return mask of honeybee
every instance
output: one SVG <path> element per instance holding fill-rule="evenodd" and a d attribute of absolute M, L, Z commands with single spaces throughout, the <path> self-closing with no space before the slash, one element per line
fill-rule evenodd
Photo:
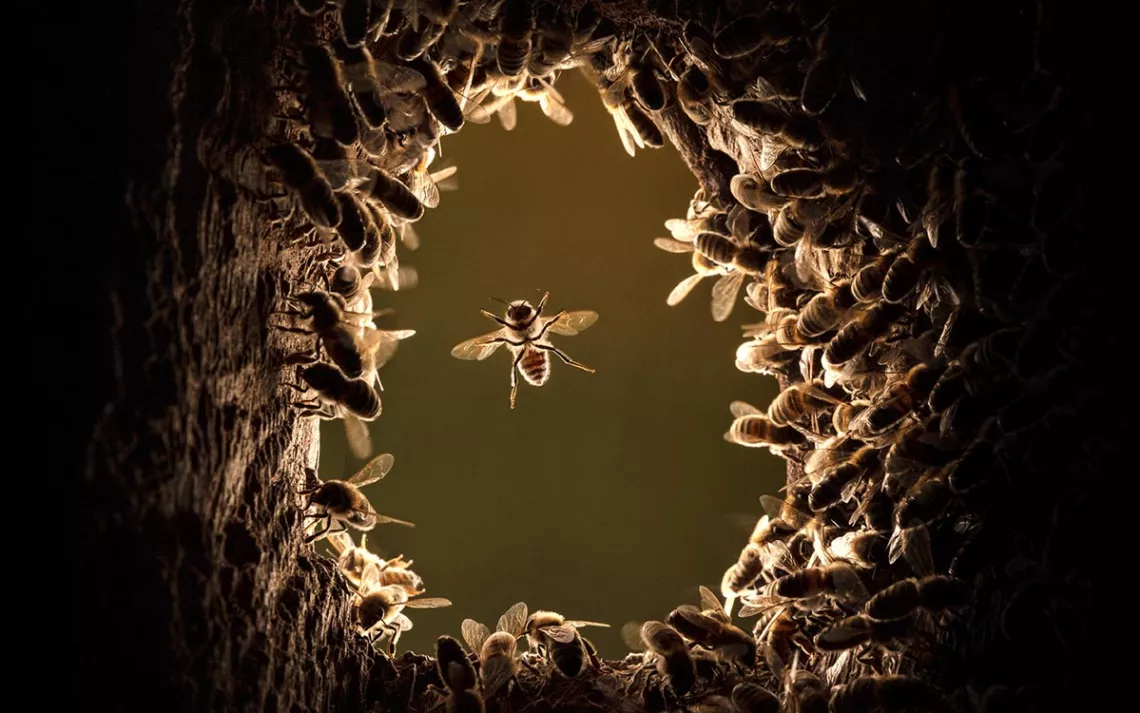
<path fill-rule="evenodd" d="M 266 157 L 282 173 L 283 181 L 287 187 L 296 193 L 305 214 L 315 226 L 331 230 L 337 227 L 342 219 L 340 203 L 331 186 L 310 154 L 296 145 L 286 143 L 273 146 L 266 150 Z"/>
<path fill-rule="evenodd" d="M 866 445 L 859 449 L 841 464 L 828 468 L 813 487 L 808 499 L 809 506 L 814 513 L 825 510 L 842 498 L 851 494 L 851 487 L 880 469 L 878 450 L 874 445 Z"/>
<path fill-rule="evenodd" d="M 712 92 L 712 87 L 706 74 L 697 65 L 691 65 L 682 75 L 678 83 L 676 92 L 679 104 L 686 115 L 696 124 L 703 126 L 708 124 L 712 119 L 712 113 L 708 106 L 708 102 Z"/>
<path fill-rule="evenodd" d="M 765 41 L 765 23 L 759 15 L 745 15 L 734 20 L 720 30 L 713 41 L 713 49 L 718 55 L 727 59 L 733 59 L 750 55 L 758 49 Z"/>
<path fill-rule="evenodd" d="M 902 380 L 892 384 L 862 412 L 851 422 L 849 430 L 853 437 L 865 440 L 881 435 L 896 425 L 927 400 L 933 388 L 947 368 L 942 364 L 919 363 L 910 369 Z"/>
<path fill-rule="evenodd" d="M 379 567 L 371 564 L 365 568 L 361 578 L 360 590 L 354 601 L 362 635 L 367 636 L 373 643 L 384 636 L 389 636 L 388 655 L 393 656 L 399 638 L 403 631 L 413 628 L 411 622 L 402 612 L 405 608 L 438 608 L 452 606 L 448 599 L 438 597 L 424 598 L 412 598 L 405 589 L 397 585 L 379 585 Z"/>
<path fill-rule="evenodd" d="M 330 543 L 338 556 L 338 568 L 345 576 L 351 586 L 355 589 L 359 588 L 364 569 L 370 564 L 374 564 L 382 570 L 388 566 L 397 567 L 404 567 L 412 565 L 412 561 L 404 561 L 402 555 L 390 560 L 384 560 L 367 549 L 366 540 L 367 534 L 362 535 L 360 547 L 355 546 L 351 536 L 347 531 L 339 531 L 327 536 Z"/>
<path fill-rule="evenodd" d="M 736 598 L 752 590 L 755 583 L 763 573 L 768 557 L 762 545 L 764 537 L 789 537 L 795 530 L 786 533 L 780 532 L 778 528 L 785 523 L 771 524 L 766 514 L 758 522 L 753 538 L 760 541 L 751 541 L 742 549 L 737 561 L 726 570 L 721 581 L 721 592 L 726 600 L 725 611 L 730 612 Z M 670 620 L 670 625 L 679 626 L 676 622 Z M 678 627 L 684 632 L 684 628 Z"/>
<path fill-rule="evenodd" d="M 845 280 L 834 284 L 827 290 L 812 297 L 799 312 L 796 328 L 801 335 L 811 338 L 825 333 L 835 327 L 844 313 L 856 304 L 850 281 Z"/>
<path fill-rule="evenodd" d="M 912 239 L 904 251 L 896 256 L 885 273 L 882 282 L 881 293 L 884 301 L 896 303 L 901 302 L 916 289 L 925 271 L 929 270 L 937 261 L 938 253 L 925 235 L 921 234 Z"/>
<path fill-rule="evenodd" d="M 926 684 L 917 678 L 901 675 L 887 675 L 858 678 L 849 683 L 833 687 L 829 705 L 832 713 L 860 713 L 874 709 L 889 713 L 927 709 L 939 705 L 938 697 Z"/>
<path fill-rule="evenodd" d="M 349 47 L 358 47 L 363 44 L 371 24 L 372 0 L 343 0 L 339 4 L 338 17 L 343 40 Z"/>
<path fill-rule="evenodd" d="M 695 244 L 667 238 L 659 238 L 654 241 L 657 246 L 672 252 L 685 252 L 692 251 L 692 265 L 695 272 L 677 284 L 666 299 L 667 305 L 674 306 L 680 303 L 695 287 L 704 278 L 716 276 L 717 280 L 713 287 L 711 308 L 714 321 L 725 321 L 731 314 L 745 277 L 744 273 L 737 270 L 730 266 L 719 265 L 701 251 L 695 249 Z M 703 233 L 700 235 L 715 235 L 712 233 Z"/>
<path fill-rule="evenodd" d="M 734 687 L 731 695 L 733 704 L 740 713 L 779 713 L 781 706 L 779 698 L 768 690 L 754 683 L 742 682 Z"/>
<path fill-rule="evenodd" d="M 345 79 L 340 66 L 324 46 L 309 44 L 301 48 L 301 58 L 307 78 L 305 103 L 307 108 L 309 125 L 314 136 L 333 139 L 346 146 L 356 143 L 359 138 L 359 130 L 349 97 L 345 89 Z"/>
<path fill-rule="evenodd" d="M 542 312 L 549 296 L 547 291 L 536 308 L 525 300 L 517 300 L 507 304 L 505 319 L 481 309 L 483 315 L 502 325 L 502 329 L 461 342 L 450 351 L 453 357 L 466 360 L 484 360 L 505 343 L 512 355 L 510 406 L 515 407 L 518 384 L 516 371 L 532 386 L 541 387 L 550 377 L 550 354 L 552 353 L 568 365 L 594 374 L 594 369 L 571 359 L 563 351 L 552 345 L 546 335 L 547 331 L 564 336 L 573 336 L 593 325 L 599 319 L 596 311 L 561 311 L 552 317 L 543 319 Z"/>
<path fill-rule="evenodd" d="M 804 417 L 815 416 L 821 412 L 836 406 L 840 401 L 817 385 L 810 383 L 802 383 L 792 385 L 782 391 L 772 402 L 769 406 L 768 413 L 769 419 L 778 426 L 785 426 L 798 421 Z"/>
<path fill-rule="evenodd" d="M 778 578 L 768 587 L 771 594 L 788 599 L 811 599 L 824 596 L 850 600 L 865 600 L 869 596 L 857 571 L 845 563 L 838 563 L 826 566 L 805 568 L 794 573 Z"/>
<path fill-rule="evenodd" d="M 745 669 L 750 669 L 755 665 L 756 643 L 752 636 L 747 632 L 721 618 L 705 614 L 692 605 L 683 605 L 672 611 L 667 620 L 669 625 L 697 644 L 711 650 L 720 661 Z"/>
<path fill-rule="evenodd" d="M 306 538 L 306 542 L 313 542 L 333 534 L 346 531 L 348 526 L 367 532 L 379 524 L 388 523 L 414 527 L 413 523 L 378 514 L 359 489 L 385 477 L 395 462 L 392 454 L 380 454 L 347 480 L 332 480 L 319 483 L 317 487 L 304 490 L 299 493 L 308 496 L 303 509 L 315 508 L 316 512 L 304 516 L 315 521 L 306 528 L 313 527 L 323 519 L 325 526 Z M 379 582 L 380 572 L 378 567 L 374 578 Z M 309 472 L 310 476 L 315 476 L 315 472 Z"/>
<path fill-rule="evenodd" d="M 778 425 L 757 408 L 745 402 L 735 401 L 729 407 L 735 419 L 723 437 L 729 442 L 748 447 L 766 447 L 779 456 L 785 449 L 805 444 L 807 439 L 801 432 L 789 426 Z"/>
<path fill-rule="evenodd" d="M 572 123 L 574 116 L 570 109 L 566 107 L 565 100 L 561 93 L 557 91 L 552 83 L 540 78 L 532 78 L 521 88 L 517 95 L 519 99 L 525 102 L 538 103 L 543 113 L 557 125 L 566 126 Z"/>
<path fill-rule="evenodd" d="M 788 198 L 777 194 L 772 190 L 770 184 L 759 177 L 747 174 L 741 174 L 733 177 L 730 184 L 730 189 L 733 196 L 738 202 L 751 210 L 763 213 L 768 213 L 779 209 L 789 202 Z"/>
<path fill-rule="evenodd" d="M 504 685 L 515 678 L 517 673 L 516 650 L 516 639 L 525 630 L 527 618 L 527 607 L 525 603 L 519 602 L 512 606 L 499 618 L 495 632 L 491 633 L 486 626 L 471 619 L 465 619 L 461 626 L 463 637 L 472 651 L 478 654 L 480 665 L 480 675 L 484 697 L 489 699 Z"/>
<path fill-rule="evenodd" d="M 880 591 L 867 602 L 865 609 L 867 615 L 879 620 L 898 619 L 909 615 L 919 608 L 935 611 L 939 611 L 967 604 L 970 600 L 970 586 L 962 580 L 943 575 L 932 575 L 927 577 L 902 580 Z"/>
<path fill-rule="evenodd" d="M 453 177 L 458 170 L 457 166 L 449 166 L 431 173 L 427 170 L 435 156 L 435 150 L 429 147 L 409 177 L 409 188 L 426 208 L 436 208 L 440 201 L 440 190 L 454 190 L 458 187 Z M 402 228 L 401 239 L 409 250 L 416 250 L 419 246 L 418 238 L 412 229 L 410 223 L 403 223 Z"/>
<path fill-rule="evenodd" d="M 788 702 L 792 705 L 789 713 L 827 713 L 829 701 L 827 686 L 814 673 L 794 667 L 787 680 L 785 689 Z"/>
<path fill-rule="evenodd" d="M 371 451 L 371 438 L 364 423 L 378 418 L 382 412 L 381 400 L 369 380 L 362 378 L 349 379 L 335 364 L 317 363 L 306 367 L 299 367 L 299 378 L 308 388 L 293 384 L 285 384 L 290 388 L 303 393 L 311 389 L 317 393 L 317 399 L 293 402 L 294 406 L 302 410 L 305 416 L 326 419 L 343 418 L 349 447 L 353 454 L 360 458 L 367 457 Z"/>
<path fill-rule="evenodd" d="M 534 17 L 532 4 L 526 0 L 507 0 L 501 10 L 499 27 L 500 37 L 497 55 L 498 69 L 507 77 L 512 78 L 520 75 L 526 66 L 532 49 L 532 41 L 531 34 L 534 29 Z"/>
<path fill-rule="evenodd" d="M 567 620 L 559 613 L 539 610 L 533 613 L 527 618 L 524 630 L 530 649 L 538 651 L 544 651 L 549 660 L 556 666 L 561 673 L 570 678 L 576 677 L 580 672 L 588 654 L 584 641 L 578 632 L 579 628 L 590 626 L 610 627 L 608 624 L 587 621 Z"/>
<path fill-rule="evenodd" d="M 860 269 L 855 275 L 852 282 L 852 291 L 857 301 L 861 303 L 874 302 L 882 297 L 882 286 L 888 271 L 899 254 L 895 252 L 889 252 L 880 256 Z"/>
<path fill-rule="evenodd" d="M 842 651 L 856 648 L 865 644 L 872 644 L 891 649 L 897 648 L 897 641 L 911 632 L 913 621 L 908 618 L 897 618 L 891 621 L 879 621 L 863 613 L 845 618 L 831 624 L 817 635 L 814 640 L 815 647 L 821 651 Z"/>
<path fill-rule="evenodd" d="M 645 664 L 655 662 L 658 673 L 666 680 L 678 696 L 684 696 L 692 689 L 696 681 L 696 668 L 685 641 L 679 632 L 670 625 L 657 621 L 646 621 L 639 627 L 635 624 L 627 629 L 623 629 L 623 634 L 632 648 L 645 650 L 649 653 L 644 660 Z"/>
<path fill-rule="evenodd" d="M 1000 428 L 996 417 L 991 417 L 982 428 L 980 432 L 955 461 L 948 465 L 948 485 L 953 493 L 960 494 L 969 491 L 985 482 L 994 468 L 1000 464 L 995 455 L 995 447 L 1000 436 Z"/>
<path fill-rule="evenodd" d="M 842 327 L 828 343 L 824 351 L 823 360 L 824 368 L 830 370 L 852 360 L 874 341 L 888 332 L 895 322 L 904 312 L 904 308 L 900 305 L 880 301 L 858 314 Z"/>
<path fill-rule="evenodd" d="M 404 183 L 379 168 L 373 167 L 367 180 L 361 188 L 362 193 L 368 198 L 383 205 L 384 209 L 396 216 L 412 222 L 419 220 L 424 214 L 424 205 Z"/>
<path fill-rule="evenodd" d="M 449 636 L 439 636 L 436 645 L 436 657 L 437 671 L 449 694 L 446 700 L 446 710 L 450 713 L 482 713 L 485 709 L 483 698 L 476 690 L 478 680 L 475 668 L 464 652 L 459 642 Z"/>
<path fill-rule="evenodd" d="M 943 512 L 949 504 L 952 494 L 947 484 L 945 470 L 939 470 L 936 474 L 923 477 L 911 487 L 895 508 L 894 515 L 894 530 L 888 545 L 890 563 L 895 563 L 900 557 L 905 559 L 915 573 L 921 576 L 933 574 L 933 562 L 930 537 L 927 524 Z"/>
<path fill-rule="evenodd" d="M 849 532 L 831 541 L 828 546 L 830 554 L 834 559 L 840 559 L 862 567 L 874 567 L 881 566 L 888 562 L 888 544 L 890 535 L 889 531 L 866 530 Z"/>

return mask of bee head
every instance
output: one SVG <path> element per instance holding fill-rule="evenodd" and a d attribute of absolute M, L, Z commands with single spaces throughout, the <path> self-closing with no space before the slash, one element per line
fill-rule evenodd
<path fill-rule="evenodd" d="M 528 302 L 524 300 L 520 300 L 511 303 L 508 307 L 506 315 L 507 320 L 514 324 L 522 326 L 527 324 L 534 319 L 536 312 L 533 306 Z"/>

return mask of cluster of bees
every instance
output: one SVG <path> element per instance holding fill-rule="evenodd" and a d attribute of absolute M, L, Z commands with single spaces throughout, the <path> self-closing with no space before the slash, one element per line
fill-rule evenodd
<path fill-rule="evenodd" d="M 1044 578 L 1037 551 L 1013 553 L 1031 564 L 997 574 L 988 556 L 1016 460 L 1057 434 L 1086 393 L 1074 307 L 1087 284 L 1081 263 L 1065 259 L 1082 227 L 1070 200 L 1075 181 L 1065 137 L 1073 125 L 1072 98 L 1044 58 L 1037 58 L 1015 102 L 996 108 L 976 83 L 956 83 L 879 108 L 875 98 L 892 89 L 880 76 L 861 70 L 852 38 L 866 31 L 851 7 L 827 2 L 774 3 L 724 24 L 689 21 L 677 31 L 632 29 L 604 21 L 589 2 L 574 11 L 520 0 L 453 1 L 296 0 L 297 10 L 314 18 L 311 39 L 298 53 L 300 132 L 264 151 L 329 252 L 325 287 L 291 295 L 299 331 L 316 335 L 323 350 L 294 355 L 303 392 L 317 394 L 297 407 L 320 418 L 344 418 L 354 450 L 363 457 L 371 449 L 362 423 L 380 416 L 377 370 L 410 332 L 376 330 L 368 287 L 407 288 L 416 274 L 397 260 L 397 241 L 415 249 L 414 223 L 435 203 L 451 172 L 428 172 L 442 136 L 497 113 L 508 130 L 516 123 L 514 99 L 535 102 L 559 125 L 573 120 L 554 86 L 560 72 L 577 67 L 594 80 L 627 152 L 665 145 L 664 124 L 682 122 L 736 163 L 737 176 L 698 190 L 684 219 L 669 220 L 658 248 L 691 255 L 692 272 L 666 298 L 674 306 L 712 276 L 712 318 L 727 321 L 740 298 L 764 320 L 747 326 L 734 363 L 741 371 L 778 376 L 786 387 L 766 410 L 734 401 L 727 441 L 770 450 L 794 464 L 785 497 L 762 496 L 765 513 L 715 594 L 702 588 L 701 607 L 682 605 L 665 618 L 626 628 L 645 708 L 711 711 L 902 711 L 1005 699 L 1004 686 L 963 692 L 937 689 L 918 675 L 938 652 L 938 632 L 1003 576 L 1018 593 Z M 572 621 L 518 604 L 501 617 L 495 632 L 469 619 L 462 639 L 438 639 L 437 669 L 448 711 L 480 711 L 526 668 L 544 664 L 567 679 L 607 668 Z M 362 632 L 395 641 L 411 624 L 403 610 L 441 606 L 401 556 L 386 561 L 353 544 L 345 526 L 365 530 L 382 521 L 357 488 L 386 474 L 392 457 L 382 455 L 353 478 L 317 485 L 305 505 L 339 553 L 340 567 L 354 588 Z M 482 360 L 504 342 L 513 346 L 511 406 L 517 386 L 515 371 L 529 351 L 508 338 L 536 327 L 537 310 L 525 301 L 509 304 L 504 330 L 465 341 L 452 354 Z M 549 354 L 588 370 L 545 343 L 523 377 L 539 386 L 549 375 Z M 592 324 L 597 313 L 576 311 L 550 331 L 572 335 Z M 738 617 L 760 617 L 750 632 L 733 622 Z M 534 655 L 519 656 L 515 641 L 525 636 Z"/>

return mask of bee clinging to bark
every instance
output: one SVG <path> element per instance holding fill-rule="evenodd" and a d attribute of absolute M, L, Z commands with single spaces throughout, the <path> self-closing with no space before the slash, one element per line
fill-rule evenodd
<path fill-rule="evenodd" d="M 294 406 L 302 410 L 306 417 L 315 417 L 328 420 L 340 418 L 344 420 L 347 440 L 351 451 L 359 458 L 367 457 L 371 452 L 371 438 L 364 422 L 376 420 L 382 414 L 382 404 L 379 396 L 368 379 L 360 378 L 349 379 L 335 364 L 316 363 L 306 367 L 298 366 L 298 377 L 306 386 L 286 383 L 289 388 L 304 393 L 316 391 L 316 399 L 292 402 Z"/>
<path fill-rule="evenodd" d="M 485 310 L 481 310 L 482 314 L 502 325 L 501 329 L 460 343 L 451 350 L 452 357 L 467 360 L 484 360 L 505 343 L 512 355 L 510 406 L 515 407 L 518 384 L 516 370 L 531 386 L 542 387 L 550 377 L 550 354 L 552 353 L 568 365 L 593 374 L 593 368 L 573 360 L 549 341 L 548 332 L 565 336 L 573 336 L 593 325 L 599 319 L 596 311 L 561 311 L 550 318 L 543 318 L 542 313 L 550 293 L 546 292 L 536 308 L 524 299 L 508 303 L 505 317 L 501 318 Z"/>
<path fill-rule="evenodd" d="M 515 679 L 517 673 L 516 644 L 517 637 L 525 630 L 527 619 L 527 605 L 520 601 L 514 605 L 501 616 L 494 633 L 490 632 L 485 625 L 470 619 L 465 619 L 462 623 L 462 634 L 472 651 L 478 654 L 480 665 L 479 670 L 484 698 L 490 699 L 502 686 Z"/>
<path fill-rule="evenodd" d="M 483 698 L 476 689 L 478 682 L 475 668 L 466 655 L 458 641 L 448 636 L 441 636 L 437 639 L 436 650 L 437 671 L 447 690 L 446 709 L 448 713 L 482 713 L 485 709 Z"/>
<path fill-rule="evenodd" d="M 802 433 L 791 427 L 779 425 L 754 406 L 741 401 L 735 401 L 729 407 L 735 419 L 724 437 L 728 442 L 749 447 L 767 447 L 776 454 L 787 448 L 803 445 L 808 440 Z"/>
<path fill-rule="evenodd" d="M 327 229 L 337 228 L 342 219 L 340 203 L 330 184 L 310 154 L 303 149 L 292 144 L 286 143 L 270 147 L 265 154 L 270 163 L 281 171 L 284 184 L 297 195 L 304 213 L 315 226 Z"/>
<path fill-rule="evenodd" d="M 524 631 L 531 649 L 545 652 L 547 657 L 563 675 L 572 678 L 579 674 L 588 655 L 586 644 L 578 632 L 578 628 L 589 626 L 609 627 L 609 624 L 585 621 L 566 620 L 560 613 L 539 610 L 530 615 L 525 624 Z"/>
<path fill-rule="evenodd" d="M 323 521 L 324 526 L 309 536 L 306 541 L 312 542 L 345 530 L 350 526 L 365 531 L 373 529 L 377 524 L 390 523 L 414 527 L 413 523 L 378 514 L 360 489 L 385 477 L 394 463 L 394 457 L 390 454 L 380 454 L 347 480 L 332 480 L 318 483 L 316 487 L 300 491 L 300 495 L 308 495 L 303 510 L 315 509 L 314 513 L 306 515 L 305 519 L 315 519 L 310 528 Z M 309 477 L 315 479 L 315 471 L 309 470 Z"/>
<path fill-rule="evenodd" d="M 648 652 L 644 660 L 645 665 L 655 662 L 657 671 L 668 683 L 677 695 L 684 696 L 691 690 L 696 681 L 696 668 L 687 644 L 681 634 L 670 625 L 657 621 L 648 621 L 639 626 L 633 624 L 622 632 L 629 645 L 638 650 L 644 649 Z"/>
<path fill-rule="evenodd" d="M 437 608 L 450 606 L 451 602 L 444 598 L 412 598 L 405 589 L 397 585 L 379 585 L 380 568 L 374 565 L 370 565 L 365 568 L 361 580 L 360 590 L 354 601 L 362 634 L 374 642 L 385 636 L 389 637 L 388 656 L 394 655 L 396 644 L 402 632 L 411 628 L 411 621 L 401 612 L 406 608 Z"/>
<path fill-rule="evenodd" d="M 969 603 L 971 594 L 970 586 L 962 580 L 943 575 L 933 575 L 922 578 L 914 578 L 900 581 L 878 592 L 867 603 L 865 609 L 868 616 L 881 620 L 902 618 L 921 608 L 933 611 L 940 611 Z"/>

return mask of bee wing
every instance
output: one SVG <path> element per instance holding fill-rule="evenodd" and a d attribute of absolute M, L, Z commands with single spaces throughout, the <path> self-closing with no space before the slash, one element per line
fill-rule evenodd
<path fill-rule="evenodd" d="M 758 408 L 746 402 L 740 401 L 733 401 L 730 405 L 730 411 L 735 418 L 752 415 L 761 415 L 762 413 Z"/>
<path fill-rule="evenodd" d="M 377 524 L 396 524 L 411 527 L 416 527 L 413 522 L 401 520 L 388 516 L 376 513 L 372 513 L 376 520 Z"/>
<path fill-rule="evenodd" d="M 402 266 L 394 270 L 390 269 L 382 269 L 377 266 L 374 270 L 375 279 L 374 286 L 387 291 L 395 291 L 411 289 L 418 285 L 418 272 L 414 267 Z"/>
<path fill-rule="evenodd" d="M 491 113 L 481 104 L 474 101 L 466 102 L 462 108 L 462 112 L 465 119 L 477 124 L 486 124 L 490 122 L 491 118 Z"/>
<path fill-rule="evenodd" d="M 645 646 L 641 636 L 641 622 L 631 621 L 623 625 L 621 631 L 622 639 L 631 650 L 636 651 L 645 651 Z"/>
<path fill-rule="evenodd" d="M 723 611 L 723 606 L 719 598 L 709 589 L 702 584 L 699 588 L 700 600 L 702 609 L 707 610 L 718 610 Z"/>
<path fill-rule="evenodd" d="M 354 88 L 358 85 L 367 89 L 378 86 L 382 94 L 407 94 L 419 92 L 426 87 L 426 80 L 423 75 L 409 68 L 374 59 L 370 67 L 365 64 L 346 65 L 343 69 L 345 78 Z"/>
<path fill-rule="evenodd" d="M 414 251 L 420 247 L 420 238 L 411 223 L 402 223 L 397 229 L 400 240 L 409 250 Z"/>
<path fill-rule="evenodd" d="M 436 185 L 439 190 L 448 191 L 453 191 L 458 189 L 458 181 L 454 177 L 458 170 L 458 166 L 448 166 L 430 174 L 432 180 Z"/>
<path fill-rule="evenodd" d="M 674 218 L 666 221 L 664 225 L 668 229 L 675 239 L 683 242 L 692 243 L 701 231 L 701 220 L 695 220 Z"/>
<path fill-rule="evenodd" d="M 379 564 L 375 562 L 369 562 L 364 568 L 361 575 L 359 590 L 363 594 L 376 589 L 379 585 L 381 574 L 381 568 Z"/>
<path fill-rule="evenodd" d="M 670 238 L 660 237 L 654 239 L 654 245 L 658 248 L 671 253 L 685 253 L 692 252 L 694 248 L 693 243 Z"/>
<path fill-rule="evenodd" d="M 428 609 L 448 607 L 452 605 L 451 601 L 445 598 L 434 597 L 411 599 L 406 603 L 406 607 L 420 609 Z"/>
<path fill-rule="evenodd" d="M 420 201 L 426 208 L 434 208 L 438 206 L 440 198 L 438 189 L 431 177 L 426 171 L 416 170 L 411 173 L 408 188 Z"/>
<path fill-rule="evenodd" d="M 643 140 L 638 132 L 633 128 L 629 126 L 629 120 L 624 109 L 620 105 L 612 108 L 608 107 L 613 118 L 617 132 L 625 150 L 631 157 L 635 156 L 637 147 L 644 148 Z"/>
<path fill-rule="evenodd" d="M 478 653 L 481 649 L 485 640 L 489 637 L 490 632 L 486 625 L 471 619 L 464 619 L 461 625 L 461 632 L 463 637 L 469 648 L 473 652 Z"/>
<path fill-rule="evenodd" d="M 497 112 L 502 126 L 504 130 L 511 131 L 517 126 L 517 110 L 513 96 L 508 96 L 505 102 L 499 107 Z"/>
<path fill-rule="evenodd" d="M 710 632 L 717 632 L 720 628 L 720 623 L 714 619 L 703 614 L 698 610 L 690 605 L 676 608 L 676 612 L 692 624 Z"/>
<path fill-rule="evenodd" d="M 562 126 L 566 126 L 572 123 L 574 115 L 566 106 L 560 95 L 551 88 L 548 89 L 539 100 L 539 106 L 545 115 L 558 125 Z"/>
<path fill-rule="evenodd" d="M 576 620 L 567 620 L 562 625 L 572 627 L 576 629 L 591 626 L 597 627 L 610 628 L 610 624 L 596 622 Z"/>
<path fill-rule="evenodd" d="M 566 336 L 574 336 L 590 327 L 597 321 L 599 316 L 597 312 L 586 310 L 580 311 L 573 311 L 565 313 L 557 321 L 550 324 L 549 331 L 558 334 Z"/>
<path fill-rule="evenodd" d="M 467 340 L 455 346 L 451 351 L 451 355 L 456 358 L 466 360 L 483 360 L 493 354 L 504 342 L 487 343 L 488 341 L 501 335 L 502 329 Z"/>
<path fill-rule="evenodd" d="M 348 446 L 355 457 L 360 458 L 365 458 L 369 456 L 372 450 L 372 444 L 367 425 L 358 418 L 351 414 L 345 414 L 343 419 Z"/>
<path fill-rule="evenodd" d="M 351 537 L 346 531 L 341 531 L 331 535 L 326 539 L 336 552 L 340 554 L 355 547 Z"/>
<path fill-rule="evenodd" d="M 771 137 L 765 136 L 762 140 L 762 148 L 759 167 L 762 172 L 770 169 L 787 149 L 786 145 Z"/>
<path fill-rule="evenodd" d="M 714 321 L 718 322 L 725 321 L 730 315 L 733 310 L 736 300 L 743 283 L 745 275 L 740 272 L 734 271 L 721 276 L 714 285 L 712 291 L 712 301 L 711 310 Z"/>
<path fill-rule="evenodd" d="M 918 577 L 928 576 L 934 573 L 930 534 L 925 524 L 910 528 L 896 528 L 888 544 L 889 561 L 892 565 L 902 556 Z"/>
<path fill-rule="evenodd" d="M 391 624 L 402 631 L 407 631 L 413 629 L 413 623 L 408 617 L 401 613 L 394 616 Z"/>
<path fill-rule="evenodd" d="M 826 628 L 815 637 L 815 643 L 821 649 L 827 651 L 845 650 L 854 647 L 867 640 L 872 632 L 865 619 L 859 616 L 855 616 L 840 621 Z"/>
<path fill-rule="evenodd" d="M 676 285 L 667 297 L 666 302 L 668 306 L 674 306 L 680 303 L 694 288 L 704 276 L 700 274 L 693 274 L 684 279 Z"/>
<path fill-rule="evenodd" d="M 504 632 L 517 636 L 524 630 L 528 614 L 527 605 L 523 602 L 518 602 L 507 610 L 499 619 L 497 625 L 497 631 Z"/>
<path fill-rule="evenodd" d="M 560 625 L 554 625 L 540 628 L 541 632 L 555 641 L 562 643 L 570 643 L 574 641 L 577 635 L 575 627 L 570 624 L 570 621 Z"/>
<path fill-rule="evenodd" d="M 370 484 L 384 478 L 394 465 L 394 455 L 387 453 L 376 456 L 351 477 L 346 480 L 347 483 L 360 487 Z"/>

